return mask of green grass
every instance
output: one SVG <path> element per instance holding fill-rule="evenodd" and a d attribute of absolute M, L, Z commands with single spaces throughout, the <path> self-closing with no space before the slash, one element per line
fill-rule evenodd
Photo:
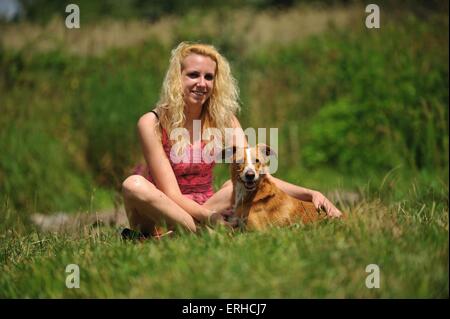
<path fill-rule="evenodd" d="M 113 297 L 190 298 L 448 298 L 448 203 L 434 202 L 423 204 L 416 200 L 387 204 L 377 198 L 361 201 L 347 208 L 348 218 L 340 221 L 328 221 L 314 225 L 295 225 L 289 228 L 273 228 L 266 232 L 230 232 L 220 228 L 213 233 L 202 231 L 195 235 L 186 233 L 159 241 L 151 240 L 143 243 L 123 242 L 116 228 L 84 228 L 74 234 L 43 234 L 15 221 L 16 228 L 2 231 L 0 237 L 0 298 L 109 298 Z M 68 264 L 77 264 L 80 268 L 80 289 L 69 289 L 65 287 L 66 275 L 65 269 Z M 365 285 L 368 264 L 377 264 L 380 268 L 380 289 L 368 289 Z M 6 216 L 18 219 L 10 211 Z"/>

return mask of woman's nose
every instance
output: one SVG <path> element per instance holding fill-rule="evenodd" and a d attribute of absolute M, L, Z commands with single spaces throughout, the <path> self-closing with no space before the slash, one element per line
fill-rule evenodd
<path fill-rule="evenodd" d="M 197 84 L 198 86 L 205 87 L 206 85 L 206 81 L 204 77 L 199 77 L 198 80 Z"/>

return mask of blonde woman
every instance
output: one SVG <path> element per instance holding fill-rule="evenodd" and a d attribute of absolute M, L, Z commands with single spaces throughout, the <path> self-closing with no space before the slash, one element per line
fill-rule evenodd
<path fill-rule="evenodd" d="M 236 139 L 246 140 L 236 115 L 239 109 L 237 84 L 231 73 L 229 63 L 212 45 L 182 42 L 172 52 L 170 64 L 163 83 L 159 102 L 154 110 L 143 115 L 138 122 L 138 132 L 146 164 L 146 170 L 127 178 L 122 185 L 125 207 L 130 225 L 133 231 L 143 235 L 161 236 L 159 226 L 164 224 L 173 227 L 178 225 L 194 233 L 200 223 L 219 223 L 228 225 L 224 218 L 223 213 L 230 210 L 232 203 L 232 185 L 229 180 L 215 194 L 212 187 L 214 162 L 209 163 L 197 157 L 208 142 L 200 140 L 201 134 L 195 134 L 194 126 L 195 120 L 200 120 L 202 133 L 209 128 L 215 128 L 223 133 L 225 128 L 236 128 Z M 304 188 L 284 182 L 271 176 L 276 185 L 292 196 L 313 202 L 317 208 L 325 209 L 330 216 L 337 217 L 341 215 L 340 211 L 319 192 Z M 171 137 L 175 131 L 183 128 L 186 134 L 180 134 L 175 142 Z M 177 154 L 184 154 L 188 160 L 181 161 L 175 159 Z"/>

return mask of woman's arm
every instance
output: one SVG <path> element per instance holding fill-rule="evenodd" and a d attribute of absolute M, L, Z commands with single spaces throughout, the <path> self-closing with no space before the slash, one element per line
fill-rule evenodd
<path fill-rule="evenodd" d="M 273 175 L 268 174 L 268 178 L 279 188 L 289 195 L 296 198 L 304 201 L 308 201 L 312 202 L 313 194 L 316 191 L 298 186 L 284 181 L 275 177 L 271 176 Z"/>
<path fill-rule="evenodd" d="M 161 142 L 157 135 L 157 130 L 159 129 L 158 122 L 155 115 L 149 112 L 143 115 L 139 120 L 137 125 L 138 129 L 138 133 L 140 140 L 144 157 L 156 187 L 164 193 L 194 218 L 201 222 L 207 221 L 212 212 L 208 209 L 182 195 L 179 186 L 172 168 L 164 150 Z"/>
<path fill-rule="evenodd" d="M 274 177 L 269 174 L 268 177 L 274 184 L 287 194 L 300 200 L 312 202 L 317 210 L 324 210 L 328 216 L 333 217 L 341 217 L 342 214 L 321 192 L 305 188 L 286 182 Z"/>

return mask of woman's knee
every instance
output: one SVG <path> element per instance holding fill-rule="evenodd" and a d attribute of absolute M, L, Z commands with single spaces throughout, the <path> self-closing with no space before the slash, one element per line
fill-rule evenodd
<path fill-rule="evenodd" d="M 122 184 L 122 193 L 125 199 L 151 199 L 152 194 L 156 187 L 150 182 L 141 175 L 132 175 L 125 179 L 125 180 Z"/>

